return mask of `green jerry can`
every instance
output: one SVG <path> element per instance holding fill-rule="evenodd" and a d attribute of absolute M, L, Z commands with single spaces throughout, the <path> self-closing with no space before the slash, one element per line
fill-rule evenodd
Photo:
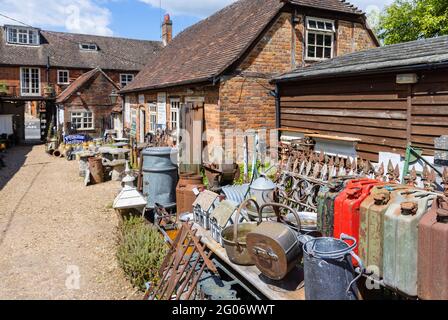
<path fill-rule="evenodd" d="M 421 190 L 411 189 L 400 193 L 386 211 L 384 218 L 383 262 L 383 277 L 385 285 L 402 293 L 408 296 L 413 297 L 417 296 L 417 289 L 418 271 L 417 267 L 418 255 L 418 226 L 420 221 L 423 217 L 431 208 L 438 194 Z"/>
<path fill-rule="evenodd" d="M 353 179 L 353 177 L 347 178 L 342 177 L 335 180 L 327 185 L 321 187 L 317 199 L 317 228 L 320 233 L 324 236 L 329 237 L 333 237 L 334 225 L 334 202 L 339 193 L 343 191 L 347 183 L 348 179 Z"/>
<path fill-rule="evenodd" d="M 368 198 L 361 204 L 360 209 L 359 252 L 359 256 L 369 272 L 373 272 L 380 279 L 383 273 L 383 236 L 384 216 L 390 204 L 394 202 L 398 194 L 403 191 L 408 190 L 410 187 L 394 184 L 384 184 L 373 187 Z"/>

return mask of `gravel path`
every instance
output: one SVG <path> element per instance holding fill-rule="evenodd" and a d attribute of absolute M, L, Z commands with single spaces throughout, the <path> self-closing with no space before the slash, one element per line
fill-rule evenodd
<path fill-rule="evenodd" d="M 115 259 L 118 219 L 111 207 L 112 202 L 119 189 L 119 183 L 111 182 L 85 188 L 82 179 L 78 177 L 78 163 L 50 157 L 44 151 L 44 146 L 21 146 L 9 150 L 5 159 L 8 167 L 0 170 L 0 299 L 136 299 L 141 297 L 125 278 Z"/>

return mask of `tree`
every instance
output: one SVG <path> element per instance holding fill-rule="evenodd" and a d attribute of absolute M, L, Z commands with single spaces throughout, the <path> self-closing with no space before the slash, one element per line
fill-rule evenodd
<path fill-rule="evenodd" d="M 379 26 L 379 37 L 383 40 L 385 44 L 392 44 L 416 40 L 426 38 L 430 38 L 443 35 L 448 35 L 448 0 L 395 0 L 394 3 L 387 7 L 381 15 Z"/>

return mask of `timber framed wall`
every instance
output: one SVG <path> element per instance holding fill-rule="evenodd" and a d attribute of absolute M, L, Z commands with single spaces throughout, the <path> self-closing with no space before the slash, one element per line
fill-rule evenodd
<path fill-rule="evenodd" d="M 358 153 L 360 157 L 374 161 L 378 161 L 378 153 L 382 151 L 404 154 L 408 142 L 412 142 L 413 146 L 422 147 L 426 155 L 434 155 L 434 139 L 443 135 L 448 135 L 448 68 L 430 71 L 416 72 L 419 76 L 419 83 L 412 85 L 396 85 L 396 73 L 306 81 L 293 81 L 279 84 L 280 100 L 280 127 L 313 130 L 323 134 L 358 138 L 362 140 L 358 145 Z"/>

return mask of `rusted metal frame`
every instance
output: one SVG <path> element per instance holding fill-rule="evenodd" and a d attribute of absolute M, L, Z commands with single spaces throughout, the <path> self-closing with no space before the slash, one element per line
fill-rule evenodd
<path fill-rule="evenodd" d="M 203 258 L 205 263 L 210 271 L 216 274 L 218 274 L 218 271 L 216 267 L 210 259 L 208 259 L 207 255 L 204 250 L 204 247 L 201 246 L 201 243 L 200 238 L 198 238 L 194 236 L 192 236 L 193 241 L 199 253 L 202 257 Z M 190 230 L 189 229 L 190 234 L 193 234 L 193 232 Z M 197 230 L 194 230 L 194 235 L 195 233 L 196 235 Z"/>
<path fill-rule="evenodd" d="M 175 255 L 173 262 L 173 266 L 171 266 L 165 271 L 164 276 L 161 282 L 161 286 L 162 290 L 160 293 L 156 291 L 156 295 L 159 294 L 162 298 L 165 296 L 165 292 L 169 294 L 169 289 L 177 283 L 180 279 L 182 275 L 177 273 L 177 271 L 183 260 L 188 249 L 191 247 L 192 237 L 190 237 L 187 244 L 181 244 L 182 252 L 180 255 L 177 249 Z M 169 279 L 165 278 L 169 275 Z M 171 270 L 171 275 L 170 273 Z"/>
<path fill-rule="evenodd" d="M 189 271 L 181 285 L 178 289 L 176 293 L 176 299 L 179 300 L 180 300 L 181 296 L 185 290 L 186 286 L 188 285 L 189 281 L 194 273 L 196 268 L 200 261 L 200 260 L 204 258 L 200 255 L 199 254 L 196 260 L 191 267 Z M 205 249 L 205 245 L 202 247 L 200 248 Z"/>
<path fill-rule="evenodd" d="M 196 287 L 201 276 L 205 269 L 206 265 L 206 263 L 204 263 L 201 268 L 197 273 L 195 278 L 193 278 L 193 281 L 191 285 L 190 284 L 190 289 L 187 293 L 186 299 L 189 300 L 193 292 Z M 207 260 L 211 261 L 210 260 L 210 259 L 213 253 L 212 254 L 211 250 L 207 256 Z"/>
<path fill-rule="evenodd" d="M 173 295 L 172 294 L 174 293 L 176 285 L 182 282 L 183 277 L 185 273 L 190 265 L 190 263 L 191 259 L 196 252 L 197 248 L 197 247 L 194 246 L 192 250 L 191 254 L 188 255 L 185 261 L 184 260 L 185 256 L 185 252 L 181 258 L 184 263 L 179 272 L 176 273 L 175 277 L 172 278 L 168 283 L 166 291 L 168 297 Z M 175 270 L 172 271 L 177 271 L 177 266 Z M 185 282 L 189 279 L 184 279 Z"/>
<path fill-rule="evenodd" d="M 171 267 L 176 259 L 175 253 L 178 249 L 179 243 L 184 243 L 187 234 L 188 234 L 184 227 L 182 227 L 169 251 L 162 264 L 159 270 L 159 276 L 162 276 L 159 284 L 152 292 L 148 290 L 148 293 L 144 296 L 151 300 L 155 299 L 158 293 L 162 288 L 162 287 Z"/>

